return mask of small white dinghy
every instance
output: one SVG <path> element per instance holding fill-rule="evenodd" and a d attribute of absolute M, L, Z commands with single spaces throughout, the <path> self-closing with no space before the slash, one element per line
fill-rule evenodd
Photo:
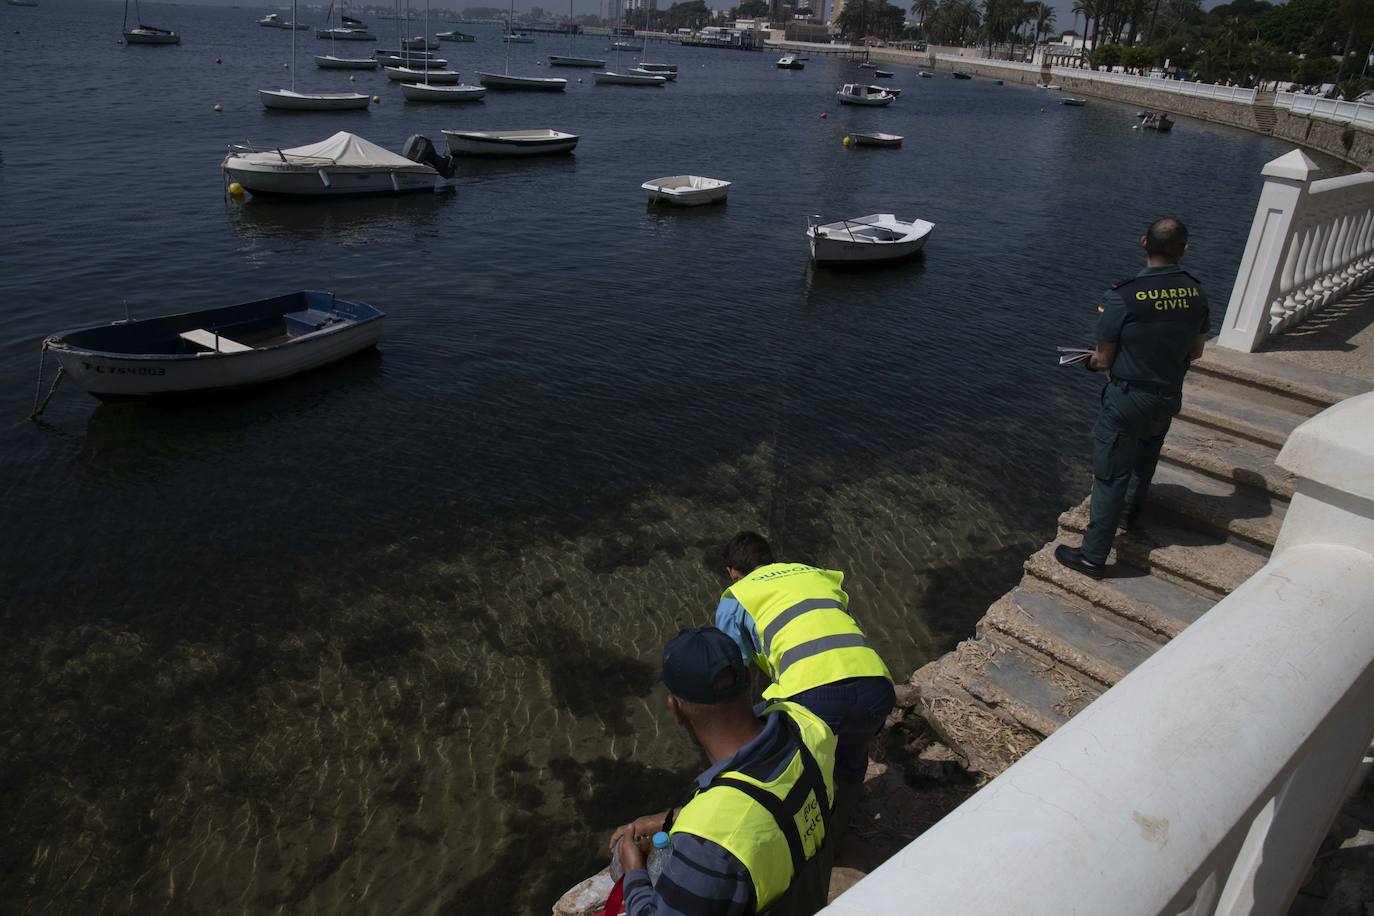
<path fill-rule="evenodd" d="M 863 84 L 846 84 L 835 94 L 839 101 L 844 104 L 867 106 L 884 106 L 890 104 L 897 96 L 885 91 L 876 91 L 870 86 Z"/>
<path fill-rule="evenodd" d="M 641 185 L 642 189 L 649 193 L 649 204 L 660 202 L 684 207 L 699 206 L 726 200 L 731 182 L 725 180 L 691 175 L 680 175 L 654 179 Z"/>
<path fill-rule="evenodd" d="M 595 84 L 602 85 L 664 86 L 668 80 L 662 74 L 638 73 L 628 72 L 622 73 L 607 71 L 592 73 Z"/>
<path fill-rule="evenodd" d="M 456 155 L 514 157 L 562 153 L 571 151 L 577 144 L 579 136 L 548 129 L 529 129 L 482 131 L 456 131 L 447 129 L 443 131 L 450 153 Z"/>
<path fill-rule="evenodd" d="M 407 142 L 404 155 L 394 153 L 353 134 L 342 131 L 318 143 L 287 149 L 258 149 L 238 145 L 232 146 L 221 166 L 227 182 L 236 182 L 252 194 L 285 195 L 317 198 L 427 191 L 434 192 L 452 176 L 452 160 L 438 156 L 430 142 L 423 137 L 413 136 Z"/>
<path fill-rule="evenodd" d="M 671 73 L 676 74 L 678 71 L 678 65 L 669 63 L 647 62 L 640 62 L 639 69 L 651 72 L 666 74 Z"/>
<path fill-rule="evenodd" d="M 463 102 L 473 102 L 482 100 L 486 93 L 485 87 L 462 84 L 451 85 L 445 84 L 435 85 L 422 83 L 402 83 L 401 87 L 404 97 L 411 101 L 444 103 Z"/>
<path fill-rule="evenodd" d="M 779 69 L 800 70 L 804 69 L 805 65 L 801 58 L 795 55 L 789 54 L 778 59 L 775 66 Z"/>
<path fill-rule="evenodd" d="M 678 74 L 674 71 L 659 71 L 651 70 L 641 67 L 627 68 L 626 73 L 634 75 L 649 76 L 658 76 L 668 81 L 675 81 Z"/>
<path fill-rule="evenodd" d="M 342 58 L 331 55 L 317 55 L 313 57 L 315 65 L 321 69 L 368 70 L 374 70 L 381 64 L 377 60 L 366 58 Z"/>
<path fill-rule="evenodd" d="M 812 260 L 819 264 L 865 263 L 894 260 L 910 256 L 920 251 L 934 227 L 932 223 L 922 220 L 903 221 L 890 214 L 872 214 L 822 225 L 818 216 L 809 218 L 807 231 Z"/>
<path fill-rule="evenodd" d="M 427 82 L 435 84 L 459 84 L 461 80 L 459 71 L 454 71 L 443 69 L 419 69 L 407 67 L 385 66 L 384 71 L 388 79 L 394 82 Z"/>
<path fill-rule="evenodd" d="M 369 304 L 337 298 L 333 293 L 307 290 L 259 301 L 156 318 L 118 322 L 63 332 L 48 338 L 43 345 L 82 389 L 102 400 L 193 395 L 251 386 L 292 376 L 336 361 L 375 345 L 381 335 L 384 313 Z"/>

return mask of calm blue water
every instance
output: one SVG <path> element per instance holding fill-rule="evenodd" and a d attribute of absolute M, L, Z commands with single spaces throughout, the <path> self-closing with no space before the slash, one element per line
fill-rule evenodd
<path fill-rule="evenodd" d="M 1132 110 L 1102 101 L 1066 110 L 1035 89 L 896 74 L 905 95 L 888 110 L 841 108 L 830 94 L 858 69 L 816 58 L 801 73 L 775 70 L 772 55 L 653 46 L 650 57 L 680 64 L 679 82 L 659 90 L 575 84 L 563 95 L 491 95 L 479 106 L 408 106 L 381 74 L 361 74 L 355 87 L 383 98 L 365 114 L 283 115 L 262 111 L 255 89 L 287 85 L 290 35 L 253 24 L 267 10 L 144 5 L 144 20 L 185 34 L 175 49 L 118 45 L 121 5 L 45 0 L 39 9 L 0 8 L 0 619 L 0 743 L 0 909 L 42 912 L 473 912 L 537 912 L 597 864 L 610 827 L 674 798 L 698 761 L 653 690 L 659 647 L 680 625 L 704 621 L 719 588 L 718 547 L 740 527 L 767 531 L 785 556 L 846 569 L 855 610 L 897 673 L 908 672 L 960 640 L 1082 492 L 1094 380 L 1052 368 L 1054 345 L 1089 342 L 1100 289 L 1137 268 L 1136 239 L 1150 217 L 1174 212 L 1193 227 L 1189 266 L 1210 285 L 1218 318 L 1243 248 L 1264 162 L 1286 150 L 1272 140 L 1182 119 L 1170 136 L 1132 131 Z M 88 323 L 224 304 L 315 287 L 375 303 L 390 315 L 379 352 L 254 394 L 190 406 L 104 405 L 64 386 L 39 424 L 26 423 L 43 335 Z M 390 148 L 442 128 L 553 127 L 583 136 L 574 158 L 462 165 L 454 194 L 317 205 L 226 200 L 218 165 L 229 142 L 298 146 L 346 128 Z M 810 268 L 803 232 L 807 215 L 856 216 L 880 210 L 936 222 L 924 260 L 866 274 Z M 639 183 L 684 172 L 734 180 L 728 206 L 684 214 L 648 211 Z M 496 29 L 476 26 L 479 44 L 443 46 L 464 77 L 504 64 Z M 346 74 L 315 72 L 307 59 L 328 45 L 298 33 L 298 89 L 350 89 Z M 569 52 L 564 38 L 513 48 L 511 72 L 541 73 L 544 54 Z M 905 134 L 902 150 L 843 149 L 841 136 L 858 128 Z M 53 72 L 54 35 L 76 68 Z M 606 54 L 604 39 L 582 37 L 574 53 Z M 394 22 L 372 23 L 394 47 Z"/>

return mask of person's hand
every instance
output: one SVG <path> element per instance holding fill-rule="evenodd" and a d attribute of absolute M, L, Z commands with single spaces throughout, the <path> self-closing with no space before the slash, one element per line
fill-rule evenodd
<path fill-rule="evenodd" d="M 628 875 L 632 871 L 645 868 L 644 857 L 634 836 L 627 835 L 622 837 L 615 849 L 623 873 Z"/>
<path fill-rule="evenodd" d="M 1088 372 L 1096 372 L 1100 371 L 1094 367 L 1093 362 L 1094 355 L 1090 355 L 1081 362 Z"/>
<path fill-rule="evenodd" d="M 668 813 L 666 811 L 640 817 L 635 820 L 616 829 L 611 836 L 610 845 L 613 850 L 620 837 L 627 835 L 633 840 L 637 838 L 648 837 L 661 830 Z"/>

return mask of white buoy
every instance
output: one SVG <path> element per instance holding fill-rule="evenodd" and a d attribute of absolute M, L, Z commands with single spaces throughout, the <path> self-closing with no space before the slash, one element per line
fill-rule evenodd
<path fill-rule="evenodd" d="M 222 112 L 222 107 L 220 104 L 216 104 L 212 107 L 214 112 Z"/>

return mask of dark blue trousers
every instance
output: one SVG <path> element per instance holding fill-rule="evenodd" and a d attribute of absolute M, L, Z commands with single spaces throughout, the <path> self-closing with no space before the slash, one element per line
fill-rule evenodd
<path fill-rule="evenodd" d="M 896 704 L 893 683 L 887 678 L 873 676 L 853 678 L 813 688 L 786 698 L 801 705 L 826 722 L 838 739 L 834 781 L 846 784 L 862 784 L 865 775 L 871 742 Z"/>

